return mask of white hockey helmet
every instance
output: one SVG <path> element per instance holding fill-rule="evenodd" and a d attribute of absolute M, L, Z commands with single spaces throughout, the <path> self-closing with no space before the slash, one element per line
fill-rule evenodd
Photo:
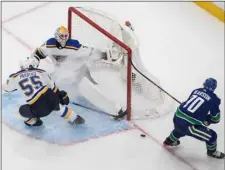
<path fill-rule="evenodd" d="M 39 66 L 39 62 L 36 58 L 32 57 L 27 57 L 27 59 L 25 60 L 20 60 L 19 66 L 20 64 L 20 69 L 22 70 L 30 68 L 37 68 Z"/>
<path fill-rule="evenodd" d="M 64 47 L 65 46 L 67 41 L 69 38 L 69 32 L 67 28 L 63 26 L 59 26 L 61 27 L 58 27 L 55 33 L 55 38 L 62 47 Z"/>

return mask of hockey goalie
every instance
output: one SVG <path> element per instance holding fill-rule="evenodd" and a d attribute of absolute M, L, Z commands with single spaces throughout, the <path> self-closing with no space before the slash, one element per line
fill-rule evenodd
<path fill-rule="evenodd" d="M 119 103 L 116 103 L 110 100 L 103 95 L 97 85 L 97 82 L 93 79 L 89 70 L 87 66 L 90 62 L 96 61 L 104 59 L 112 58 L 110 51 L 102 51 L 99 49 L 82 45 L 78 40 L 72 39 L 69 38 L 69 33 L 67 27 L 61 26 L 56 29 L 54 38 L 49 39 L 41 46 L 37 48 L 33 51 L 31 56 L 22 64 L 23 67 L 27 67 L 31 65 L 38 67 L 41 60 L 46 60 L 46 58 L 49 58 L 54 66 L 54 70 L 51 74 L 51 76 L 58 86 L 62 89 L 68 92 L 69 97 L 73 100 L 76 96 L 78 92 L 84 97 L 91 103 L 107 113 L 114 115 L 117 117 L 124 117 L 126 114 L 126 108 L 122 108 Z"/>

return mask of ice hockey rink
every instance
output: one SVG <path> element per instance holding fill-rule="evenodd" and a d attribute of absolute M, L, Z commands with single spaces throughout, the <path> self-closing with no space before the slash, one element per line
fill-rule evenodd
<path fill-rule="evenodd" d="M 90 6 L 107 12 L 123 20 L 130 20 L 140 41 L 140 49 L 141 57 L 146 68 L 159 79 L 163 87 L 181 101 L 185 100 L 192 89 L 201 87 L 206 78 L 213 77 L 218 80 L 218 87 L 215 92 L 222 99 L 221 108 L 221 123 L 209 126 L 218 133 L 218 150 L 224 151 L 224 35 L 224 24 L 191 2 L 113 2 L 50 2 L 46 3 L 42 2 L 2 2 L 2 77 L 3 83 L 11 73 L 17 71 L 19 60 L 30 55 L 32 49 L 40 45 L 47 39 L 53 36 L 56 28 L 61 25 L 67 25 L 67 11 L 69 6 Z M 180 147 L 170 149 L 163 148 L 162 143 L 172 130 L 173 126 L 172 122 L 173 112 L 156 119 L 134 121 L 135 125 L 131 129 L 123 124 L 122 130 L 110 131 L 116 125 L 94 113 L 88 119 L 92 124 L 97 121 L 99 133 L 92 136 L 82 138 L 85 131 L 80 129 L 71 131 L 70 136 L 78 136 L 80 140 L 64 145 L 49 142 L 45 140 L 32 138 L 29 133 L 21 133 L 21 129 L 15 129 L 7 116 L 3 117 L 2 130 L 2 170 L 45 170 L 49 169 L 56 170 L 68 170 L 72 169 L 83 170 L 185 170 L 224 170 L 224 161 L 207 158 L 205 144 L 188 137 L 182 138 Z M 62 139 L 69 132 L 59 130 L 57 124 L 48 129 L 46 136 L 50 133 L 58 132 L 58 141 Z M 147 134 L 145 138 L 139 136 L 143 133 Z M 105 127 L 109 128 L 104 131 Z"/>

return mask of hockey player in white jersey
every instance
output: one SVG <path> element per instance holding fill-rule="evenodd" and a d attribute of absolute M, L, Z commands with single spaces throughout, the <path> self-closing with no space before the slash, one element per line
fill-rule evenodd
<path fill-rule="evenodd" d="M 55 67 L 55 71 L 51 75 L 53 79 L 59 87 L 61 87 L 69 92 L 70 98 L 76 97 L 77 91 L 83 96 L 90 102 L 104 111 L 112 115 L 122 117 L 126 115 L 126 110 L 119 105 L 106 98 L 101 92 L 96 83 L 91 76 L 90 72 L 87 66 L 88 63 L 95 60 L 100 60 L 107 57 L 109 53 L 90 47 L 83 46 L 78 40 L 70 39 L 68 30 L 65 26 L 60 26 L 55 33 L 55 37 L 49 39 L 40 47 L 35 49 L 31 56 L 23 65 L 26 66 L 31 64 L 39 66 L 40 61 L 48 57 L 50 58 Z"/>
<path fill-rule="evenodd" d="M 50 77 L 45 71 L 40 69 L 34 68 L 32 66 L 28 66 L 28 68 L 24 68 L 16 73 L 10 75 L 5 84 L 3 84 L 3 90 L 7 92 L 12 92 L 16 90 L 20 91 L 24 96 L 26 100 L 27 104 L 22 105 L 19 109 L 19 113 L 22 117 L 26 126 L 41 126 L 44 122 L 39 118 L 47 116 L 54 111 L 54 113 L 66 119 L 69 123 L 74 124 L 83 124 L 85 121 L 81 116 L 77 115 L 74 111 L 67 107 L 69 103 L 69 97 L 65 91 L 60 91 L 57 86 Z"/>

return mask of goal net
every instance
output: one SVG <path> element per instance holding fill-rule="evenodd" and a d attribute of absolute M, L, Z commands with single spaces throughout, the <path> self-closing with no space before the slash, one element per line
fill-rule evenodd
<path fill-rule="evenodd" d="M 166 114 L 174 111 L 175 103 L 169 94 L 160 88 L 158 79 L 147 71 L 144 67 L 141 60 L 139 52 L 139 43 L 134 31 L 129 22 L 120 22 L 112 16 L 106 13 L 96 9 L 85 7 L 70 7 L 68 10 L 68 30 L 69 28 L 71 38 L 79 40 L 82 45 L 89 46 L 100 49 L 104 51 L 109 48 L 113 57 L 106 60 L 97 61 L 93 62 L 89 65 L 92 75 L 97 82 L 100 89 L 107 98 L 120 104 L 126 108 L 128 112 L 127 120 L 136 119 L 146 119 L 159 117 Z"/>

